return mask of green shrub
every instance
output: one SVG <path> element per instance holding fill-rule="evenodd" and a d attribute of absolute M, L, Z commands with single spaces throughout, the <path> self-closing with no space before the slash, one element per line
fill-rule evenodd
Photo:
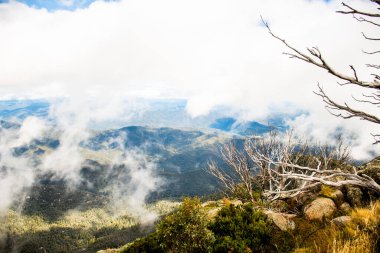
<path fill-rule="evenodd" d="M 252 194 L 252 196 L 255 201 L 258 201 L 261 197 L 262 192 L 258 185 L 253 185 L 253 188 L 251 192 L 248 191 L 243 183 L 241 183 L 236 185 L 235 186 L 234 192 L 232 192 L 228 194 L 231 198 L 238 199 L 244 202 L 248 202 L 252 201 L 251 196 Z"/>
<path fill-rule="evenodd" d="M 167 252 L 207 252 L 211 251 L 211 246 L 214 240 L 213 234 L 208 228 L 208 222 L 206 214 L 202 208 L 200 200 L 197 198 L 192 199 L 190 198 L 185 198 L 178 211 L 164 218 L 157 226 L 157 233 L 163 249 Z"/>
<path fill-rule="evenodd" d="M 134 242 L 128 245 L 127 245 L 120 250 L 121 253 L 147 253 L 152 252 L 159 253 L 163 253 L 165 252 L 161 246 L 159 241 L 158 234 L 158 233 L 154 232 L 156 233 L 152 233 L 146 237 L 135 240 Z"/>
<path fill-rule="evenodd" d="M 214 233 L 216 240 L 214 244 L 214 252 L 288 252 L 293 248 L 293 244 L 292 240 L 287 232 L 281 232 L 268 221 L 266 216 L 263 212 L 254 210 L 252 204 L 238 206 L 230 205 L 223 208 L 216 217 L 209 227 Z"/>
<path fill-rule="evenodd" d="M 154 252 L 211 252 L 214 239 L 212 232 L 208 228 L 208 222 L 205 211 L 204 211 L 198 198 L 185 198 L 177 211 L 167 216 L 158 223 L 156 231 L 145 238 L 137 240 L 132 244 L 121 251 L 127 253 Z"/>
<path fill-rule="evenodd" d="M 245 252 L 290 252 L 294 247 L 294 241 L 291 234 L 280 230 L 268 220 L 266 216 L 263 212 L 254 210 L 252 204 L 241 205 L 237 206 L 230 204 L 220 210 L 214 221 L 209 222 L 198 198 L 193 199 L 186 198 L 177 211 L 166 217 L 158 223 L 156 231 L 145 238 L 139 239 L 121 249 L 122 253 L 167 252 L 229 252 L 234 253 Z"/>

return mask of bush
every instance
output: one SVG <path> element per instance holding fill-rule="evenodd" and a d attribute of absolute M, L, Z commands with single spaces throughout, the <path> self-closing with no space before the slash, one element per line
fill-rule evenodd
<path fill-rule="evenodd" d="M 235 207 L 234 205 L 230 205 L 223 208 L 216 217 L 214 222 L 210 224 L 210 229 L 214 232 L 216 239 L 214 246 L 214 252 L 270 252 L 272 248 L 271 246 L 271 232 L 273 228 L 263 212 L 259 211 L 254 211 L 252 205 L 242 205 Z"/>
<path fill-rule="evenodd" d="M 136 240 L 132 243 L 125 246 L 119 251 L 122 253 L 149 253 L 147 252 L 163 253 L 165 252 L 161 246 L 159 241 L 158 234 L 159 233 L 152 233 L 145 238 L 141 238 Z"/>
<path fill-rule="evenodd" d="M 128 253 L 157 252 L 229 252 L 237 253 L 242 252 L 290 252 L 294 247 L 294 241 L 290 233 L 281 231 L 271 223 L 263 212 L 254 210 L 252 204 L 235 206 L 227 203 L 227 206 L 221 209 L 214 221 L 209 222 L 198 198 L 192 199 L 186 198 L 177 211 L 166 217 L 158 223 L 156 231 L 147 237 L 137 240 L 133 243 L 122 248 L 121 252 Z"/>
<path fill-rule="evenodd" d="M 206 215 L 202 208 L 200 200 L 197 198 L 192 199 L 190 198 L 185 198 L 178 211 L 164 218 L 157 226 L 157 233 L 163 249 L 167 252 L 207 252 L 211 251 L 210 244 L 211 246 L 214 240 L 212 232 L 207 228 L 208 222 Z"/>
<path fill-rule="evenodd" d="M 156 231 L 145 238 L 137 240 L 132 244 L 123 249 L 122 252 L 126 253 L 153 252 L 211 252 L 214 239 L 212 232 L 208 228 L 208 221 L 205 213 L 198 198 L 185 198 L 177 211 L 166 217 L 158 223 Z"/>

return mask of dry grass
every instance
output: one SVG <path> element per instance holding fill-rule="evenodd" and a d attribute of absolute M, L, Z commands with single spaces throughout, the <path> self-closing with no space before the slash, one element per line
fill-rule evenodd
<path fill-rule="evenodd" d="M 323 253 L 327 252 L 336 253 L 373 253 L 377 252 L 377 242 L 380 236 L 380 201 L 378 201 L 365 208 L 354 208 L 350 214 L 351 220 L 343 227 L 338 227 L 328 223 L 322 224 L 315 224 L 303 219 L 296 219 L 296 229 L 294 232 L 297 247 L 294 251 L 294 253 Z M 324 192 L 330 192 L 327 187 Z"/>
<path fill-rule="evenodd" d="M 379 227 L 380 221 L 380 201 L 377 201 L 368 208 L 357 208 L 353 210 L 351 214 L 352 220 L 353 223 L 359 226 L 363 229 L 367 230 L 374 231 Z"/>
<path fill-rule="evenodd" d="M 380 221 L 380 202 L 378 201 L 367 208 L 356 208 L 351 213 L 351 222 L 344 227 L 346 228 L 338 228 L 334 226 L 329 226 L 325 233 L 326 233 L 326 238 L 331 238 L 326 245 L 322 246 L 316 243 L 313 250 L 303 252 L 313 252 L 352 253 L 373 253 L 377 252 L 377 240 L 379 239 Z"/>
<path fill-rule="evenodd" d="M 34 250 L 42 247 L 48 252 L 74 252 L 85 249 L 89 252 L 94 252 L 99 249 L 104 249 L 112 247 L 118 247 L 137 237 L 145 235 L 145 229 L 150 229 L 145 226 L 141 225 L 141 221 L 126 210 L 116 215 L 111 211 L 99 208 L 94 208 L 87 210 L 72 210 L 68 212 L 58 220 L 52 221 L 47 220 L 40 216 L 34 215 L 24 215 L 13 211 L 9 211 L 0 218 L 0 252 L 9 252 L 6 247 L 23 247 L 22 250 Z M 147 209 L 160 215 L 169 213 L 178 207 L 178 203 L 170 201 L 159 201 L 149 205 L 148 204 Z"/>
<path fill-rule="evenodd" d="M 336 253 L 370 253 L 375 252 L 374 250 L 373 243 L 371 240 L 371 238 L 368 233 L 359 233 L 356 237 L 355 239 L 349 240 L 336 239 L 336 238 L 333 240 L 333 244 L 329 251 L 329 252 Z"/>
<path fill-rule="evenodd" d="M 139 220 L 135 219 L 131 214 L 126 211 L 118 215 L 114 215 L 113 213 L 101 208 L 95 208 L 84 211 L 74 210 L 69 211 L 59 220 L 52 222 L 47 221 L 40 216 L 34 215 L 33 216 L 23 215 L 14 211 L 10 211 L 4 216 L 0 218 L 1 225 L 0 228 L 0 234 L 4 234 L 9 231 L 14 234 L 21 235 L 25 233 L 31 233 L 43 231 L 47 231 L 52 228 L 56 227 L 65 228 L 63 227 L 69 228 L 88 229 L 97 230 L 105 227 L 110 228 L 110 227 L 119 229 L 131 227 L 138 224 Z M 171 212 L 179 207 L 179 202 L 175 202 L 163 200 L 154 203 L 147 206 L 148 210 L 156 213 L 159 215 L 163 215 Z"/>

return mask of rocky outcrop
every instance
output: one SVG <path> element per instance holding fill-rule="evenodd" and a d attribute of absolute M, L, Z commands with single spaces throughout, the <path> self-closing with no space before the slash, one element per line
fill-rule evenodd
<path fill-rule="evenodd" d="M 280 230 L 285 231 L 290 230 L 294 230 L 295 228 L 295 224 L 293 220 L 291 219 L 296 217 L 296 215 L 280 213 L 278 213 L 271 211 L 267 211 L 265 212 L 269 220 L 271 220 Z"/>
<path fill-rule="evenodd" d="M 379 184 L 380 184 L 380 157 L 378 157 L 365 164 L 360 167 L 359 170 L 358 174 L 360 175 L 364 174 L 371 177 L 372 178 Z"/>
<path fill-rule="evenodd" d="M 352 218 L 349 216 L 342 216 L 335 218 L 332 220 L 331 221 L 332 224 L 340 228 L 346 227 L 351 222 Z"/>
<path fill-rule="evenodd" d="M 320 197 L 322 198 L 317 198 L 304 208 L 304 214 L 307 219 L 311 221 L 322 221 L 326 218 L 330 217 L 335 213 L 337 209 L 335 204 L 333 200 L 329 198 L 324 198 Z"/>

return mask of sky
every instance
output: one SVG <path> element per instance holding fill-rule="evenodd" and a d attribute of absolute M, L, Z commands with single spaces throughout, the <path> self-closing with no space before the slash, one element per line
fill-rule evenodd
<path fill-rule="evenodd" d="M 80 8 L 87 8 L 91 3 L 95 1 L 96 0 L 19 0 L 18 2 L 24 3 L 25 4 L 31 7 L 39 9 L 46 9 L 51 12 L 53 12 L 59 10 L 68 10 L 73 11 Z M 8 0 L 0 0 L 0 3 L 7 3 L 10 1 Z"/>
<path fill-rule="evenodd" d="M 182 98 L 187 100 L 187 112 L 194 117 L 209 114 L 216 106 L 227 106 L 239 113 L 242 120 L 262 120 L 270 114 L 282 113 L 291 114 L 301 110 L 309 112 L 289 122 L 299 130 L 322 141 L 328 141 L 338 128 L 346 131 L 349 136 L 355 136 L 354 152 L 361 158 L 367 158 L 376 151 L 369 133 L 376 133 L 376 126 L 357 120 L 344 121 L 333 117 L 326 111 L 322 102 L 313 92 L 319 82 L 333 98 L 340 102 L 350 100 L 351 94 L 361 94 L 362 90 L 351 87 L 337 87 L 336 80 L 323 71 L 282 55 L 286 48 L 270 36 L 261 22 L 261 15 L 268 21 L 273 31 L 300 49 L 317 45 L 328 61 L 340 71 L 350 73 L 349 64 L 355 65 L 360 76 L 365 79 L 371 78 L 364 64 L 374 62 L 376 56 L 363 56 L 362 49 L 369 50 L 376 48 L 373 42 L 362 39 L 361 32 L 376 34 L 374 28 L 355 21 L 351 16 L 338 15 L 336 11 L 342 9 L 341 1 L 307 0 L 278 1 L 272 0 L 134 0 L 106 1 L 81 0 L 31 1 L 0 1 L 0 99 L 25 99 L 67 97 L 75 101 L 73 110 L 82 110 L 81 101 L 102 101 L 109 104 L 109 111 L 102 111 L 102 115 L 116 115 L 120 100 L 126 98 Z M 348 0 L 347 3 L 369 11 L 373 6 L 369 0 Z"/>

